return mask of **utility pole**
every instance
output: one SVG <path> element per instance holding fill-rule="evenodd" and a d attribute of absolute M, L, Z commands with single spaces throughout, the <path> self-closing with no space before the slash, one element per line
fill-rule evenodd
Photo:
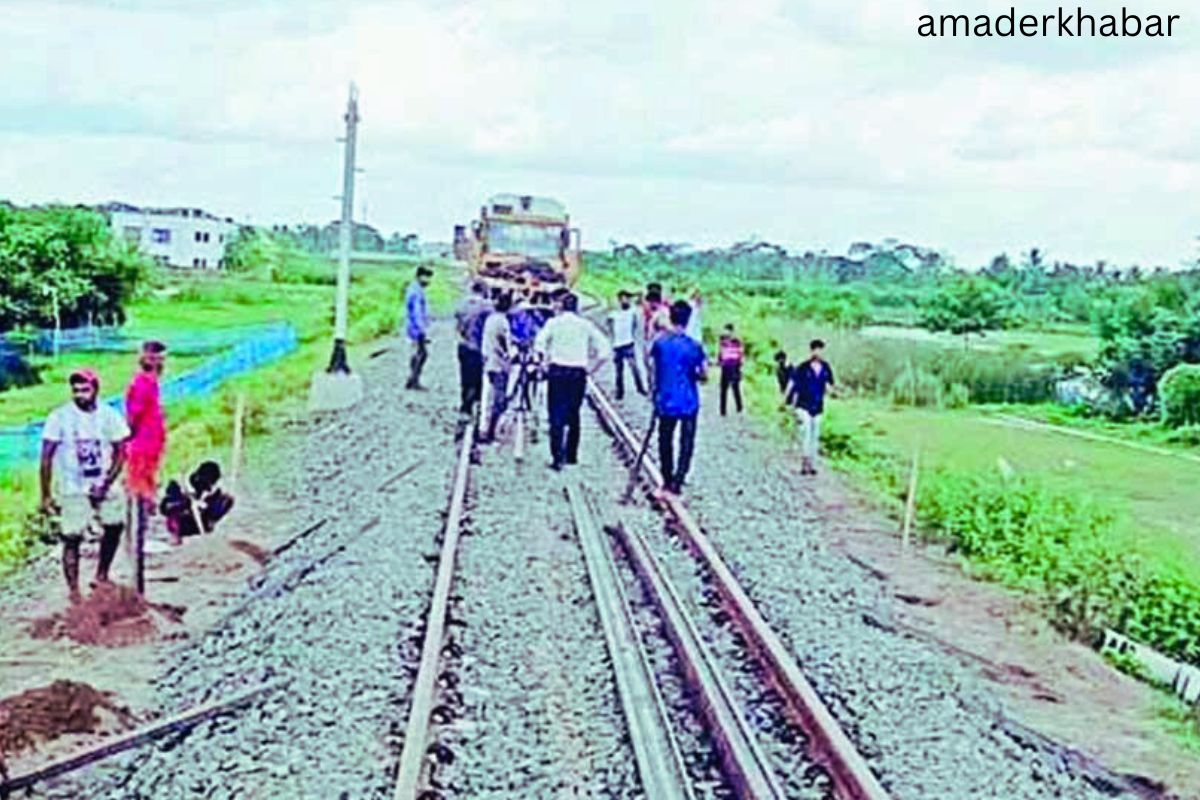
<path fill-rule="evenodd" d="M 356 87 L 352 82 L 345 116 L 346 130 L 344 141 L 344 167 L 341 218 L 339 233 L 340 242 L 335 309 L 335 319 L 333 349 L 327 373 L 350 373 L 345 347 L 348 323 L 348 301 L 350 278 L 350 261 L 353 243 L 353 202 L 355 173 L 356 135 L 358 120 L 358 93 Z"/>
<path fill-rule="evenodd" d="M 339 237 L 340 250 L 337 277 L 333 346 L 328 368 L 313 375 L 309 398 L 309 411 L 334 411 L 349 408 L 361 400 L 365 393 L 361 375 L 351 373 L 346 352 L 350 279 L 350 261 L 353 244 L 353 216 L 356 134 L 359 120 L 357 88 L 351 83 L 345 116 L 346 132 L 343 140 L 345 147 L 341 218 Z"/>

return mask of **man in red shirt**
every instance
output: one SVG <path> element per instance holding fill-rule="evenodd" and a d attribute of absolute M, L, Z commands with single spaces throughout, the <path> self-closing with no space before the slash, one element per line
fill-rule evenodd
<path fill-rule="evenodd" d="M 167 348 L 162 342 L 151 340 L 143 344 L 139 360 L 139 370 L 130 383 L 125 395 L 126 415 L 131 434 L 126 446 L 126 488 L 136 513 L 136 519 L 144 538 L 145 519 L 151 513 L 157 499 L 157 480 L 166 441 L 166 432 L 160 397 L 159 380 L 164 368 Z M 173 537 L 173 543 L 178 544 L 177 537 Z"/>

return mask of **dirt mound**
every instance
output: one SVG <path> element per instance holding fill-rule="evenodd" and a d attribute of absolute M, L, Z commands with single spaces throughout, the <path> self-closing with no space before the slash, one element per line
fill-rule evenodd
<path fill-rule="evenodd" d="M 68 638 L 78 643 L 108 647 L 120 647 L 141 643 L 155 636 L 158 627 L 149 612 L 154 608 L 130 588 L 113 585 L 100 585 L 83 601 L 57 614 L 35 621 L 30 631 L 34 638 L 45 639 Z"/>
<path fill-rule="evenodd" d="M 64 680 L 59 680 L 46 687 L 31 689 L 0 701 L 0 755 L 9 755 L 33 748 L 40 742 L 51 740 L 68 733 L 94 733 L 109 724 L 96 712 L 103 710 L 114 716 L 123 728 L 131 725 L 136 721 L 128 710 L 115 704 L 108 693 L 102 692 L 87 684 Z"/>

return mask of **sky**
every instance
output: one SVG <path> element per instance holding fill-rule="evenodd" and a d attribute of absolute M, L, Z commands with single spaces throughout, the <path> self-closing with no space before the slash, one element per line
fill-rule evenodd
<path fill-rule="evenodd" d="M 1200 16 L 1181 0 L 1123 0 L 1132 13 L 1183 14 L 1172 39 L 922 39 L 915 32 L 924 13 L 1052 13 L 1059 5 L 1041 0 L 623 0 L 556 2 L 541 0 L 330 2 L 323 0 L 112 0 L 89 2 L 0 0 L 0 196 L 19 203 L 128 201 L 136 204 L 197 206 L 255 224 L 333 220 L 339 212 L 342 119 L 350 80 L 360 91 L 359 177 L 356 216 L 386 231 L 416 231 L 424 240 L 444 240 L 493 193 L 545 194 L 564 200 L 588 247 L 669 241 L 708 247 L 758 237 L 799 250 L 845 252 L 851 243 L 891 237 L 944 251 L 966 268 L 1039 246 L 1049 259 L 1174 267 L 1197 256 L 1200 230 Z M 1120 8 L 1123 2 L 1089 1 L 1090 14 Z"/>

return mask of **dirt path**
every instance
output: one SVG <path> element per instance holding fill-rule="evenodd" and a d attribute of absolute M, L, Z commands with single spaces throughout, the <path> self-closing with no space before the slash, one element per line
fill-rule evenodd
<path fill-rule="evenodd" d="M 104 737 L 158 716 L 162 710 L 154 685 L 163 660 L 177 644 L 199 636 L 217 622 L 231 598 L 243 592 L 247 579 L 259 570 L 259 562 L 249 553 L 266 551 L 288 533 L 264 484 L 246 480 L 238 493 L 236 510 L 214 535 L 190 539 L 180 548 L 168 548 L 162 527 L 153 528 L 152 540 L 161 546 L 147 556 L 147 605 L 125 588 L 132 583 L 132 562 L 123 546 L 111 570 L 115 586 L 91 591 L 80 608 L 68 608 L 55 550 L 51 550 L 10 583 L 0 608 L 0 699 L 28 692 L 45 692 L 42 708 L 46 718 L 21 747 L 5 748 L 10 773 L 18 774 L 101 741 Z M 74 704 L 68 697 L 69 713 L 57 714 L 54 702 L 81 692 L 108 698 L 93 721 L 83 725 L 73 715 Z M 85 551 L 81 574 L 86 578 L 94 567 L 95 553 Z M 261 454 L 251 453 L 252 471 L 262 472 Z M 21 738 L 11 719 L 5 726 L 15 739 Z"/>

